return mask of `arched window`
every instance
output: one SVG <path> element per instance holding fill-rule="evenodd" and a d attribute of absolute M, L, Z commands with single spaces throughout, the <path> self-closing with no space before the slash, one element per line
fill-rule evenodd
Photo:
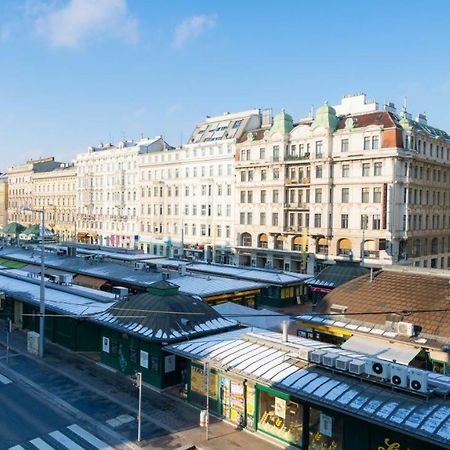
<path fill-rule="evenodd" d="M 242 246 L 251 247 L 252 245 L 252 236 L 248 233 L 243 233 L 241 236 L 241 244 Z"/>
<path fill-rule="evenodd" d="M 345 238 L 338 240 L 337 247 L 337 254 L 341 256 L 348 256 L 351 254 L 352 250 L 352 244 L 350 240 L 346 238 Z"/>
<path fill-rule="evenodd" d="M 274 244 L 275 249 L 282 250 L 283 248 L 283 236 L 280 234 L 275 237 Z"/>
<path fill-rule="evenodd" d="M 292 250 L 295 251 L 302 251 L 302 236 L 294 236 L 292 239 Z"/>
<path fill-rule="evenodd" d="M 268 248 L 268 238 L 267 234 L 263 233 L 258 236 L 258 247 L 261 248 Z"/>

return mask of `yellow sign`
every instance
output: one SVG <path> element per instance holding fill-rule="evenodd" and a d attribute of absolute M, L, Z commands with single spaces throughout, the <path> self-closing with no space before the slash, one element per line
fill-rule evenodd
<path fill-rule="evenodd" d="M 191 390 L 205 396 L 206 384 L 206 380 L 203 369 L 198 367 L 192 366 L 191 369 Z M 209 397 L 213 399 L 217 399 L 217 374 L 210 372 L 209 377 Z"/>
<path fill-rule="evenodd" d="M 391 443 L 390 438 L 386 438 L 385 437 L 384 442 L 385 447 L 381 446 L 378 447 L 378 450 L 400 450 L 401 448 L 400 443 L 396 442 L 392 442 Z"/>

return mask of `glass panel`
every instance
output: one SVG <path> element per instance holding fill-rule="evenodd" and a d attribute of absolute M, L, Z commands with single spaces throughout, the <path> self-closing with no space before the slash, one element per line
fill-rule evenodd
<path fill-rule="evenodd" d="M 280 438 L 291 443 L 298 445 L 302 443 L 303 421 L 303 408 L 300 404 L 287 400 L 282 399 L 275 396 L 264 391 L 260 391 L 259 402 L 259 412 L 258 429 Z"/>
<path fill-rule="evenodd" d="M 310 409 L 309 428 L 309 450 L 342 450 L 343 436 L 343 424 L 342 419 L 333 415 L 311 407 Z"/>

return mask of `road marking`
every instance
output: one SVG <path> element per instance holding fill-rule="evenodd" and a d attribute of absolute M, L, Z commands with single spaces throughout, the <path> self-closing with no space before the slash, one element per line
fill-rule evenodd
<path fill-rule="evenodd" d="M 86 450 L 84 449 L 69 438 L 60 432 L 58 431 L 54 431 L 56 432 L 49 433 L 49 435 L 61 444 L 70 450 Z"/>
<path fill-rule="evenodd" d="M 3 384 L 9 384 L 13 382 L 8 378 L 1 374 L 0 375 L 0 382 Z"/>
<path fill-rule="evenodd" d="M 20 446 L 21 445 L 17 445 L 13 447 L 8 448 L 10 449 L 8 450 L 25 450 L 24 447 Z"/>
<path fill-rule="evenodd" d="M 107 444 L 79 426 L 75 424 L 73 425 L 67 427 L 67 428 L 85 440 L 96 448 L 100 450 L 115 450 Z"/>
<path fill-rule="evenodd" d="M 129 423 L 135 420 L 134 416 L 123 414 L 125 415 L 120 415 L 115 418 L 107 420 L 106 423 L 110 426 L 114 428 L 116 428 L 124 424 Z"/>
<path fill-rule="evenodd" d="M 54 447 L 52 447 L 45 442 L 41 439 L 39 438 L 37 438 L 30 441 L 31 443 L 32 444 L 40 450 L 54 450 Z"/>

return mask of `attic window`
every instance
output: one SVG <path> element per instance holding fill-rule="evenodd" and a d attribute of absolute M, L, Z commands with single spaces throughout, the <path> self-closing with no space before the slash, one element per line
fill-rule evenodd
<path fill-rule="evenodd" d="M 347 312 L 348 307 L 344 305 L 334 304 L 332 304 L 330 308 L 330 313 L 333 314 L 338 314 L 345 315 L 346 310 Z"/>

